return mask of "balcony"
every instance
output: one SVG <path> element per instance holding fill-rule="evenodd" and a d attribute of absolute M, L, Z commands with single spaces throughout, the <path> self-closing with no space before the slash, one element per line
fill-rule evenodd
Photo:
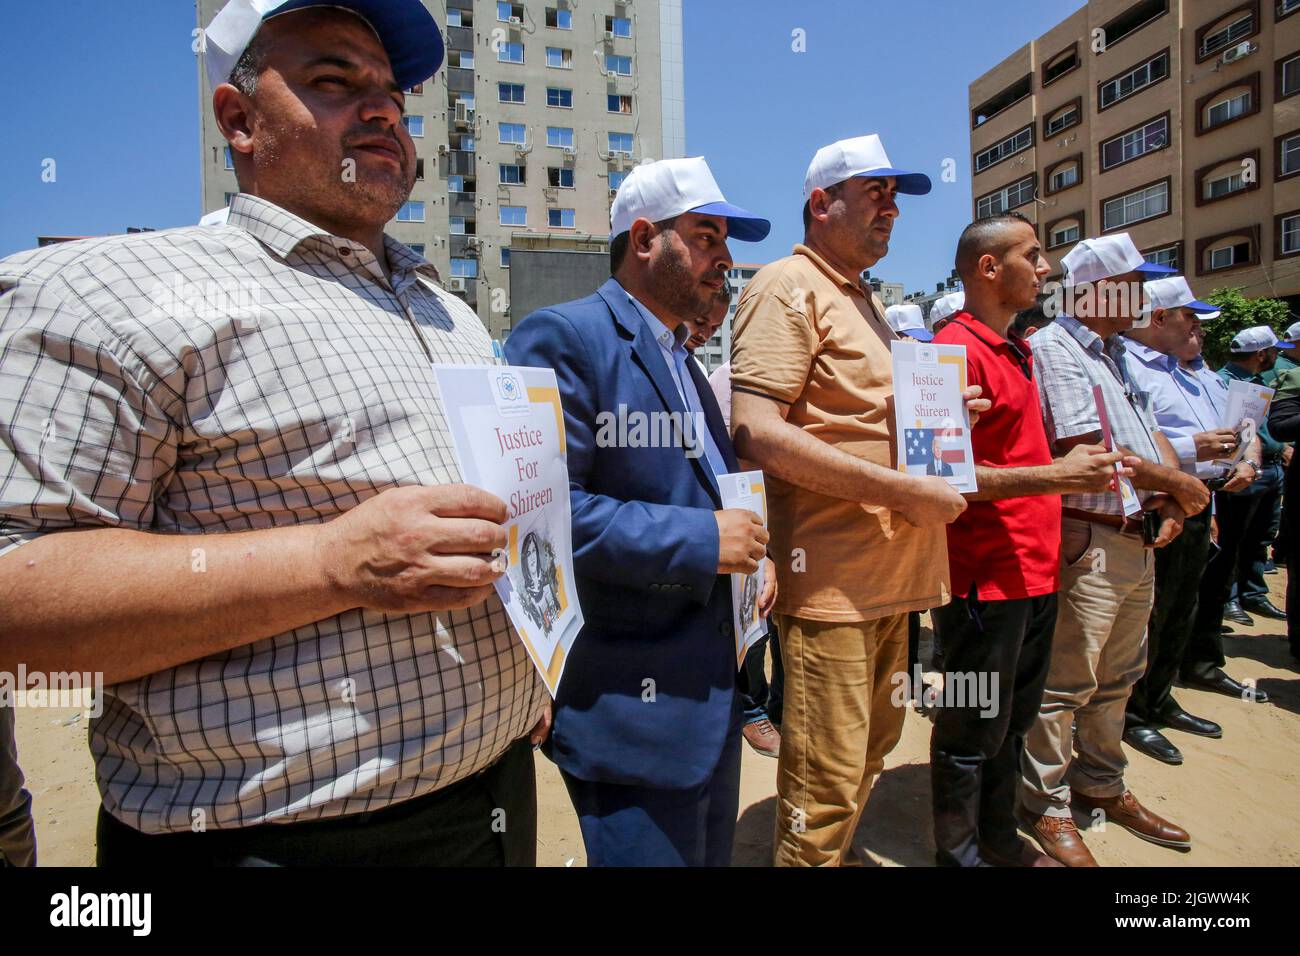
<path fill-rule="evenodd" d="M 449 67 L 446 72 L 449 91 L 473 93 L 474 89 L 474 70 L 455 67 Z"/>
<path fill-rule="evenodd" d="M 475 48 L 472 28 L 452 26 L 447 28 L 447 36 L 446 49 L 453 50 L 473 51 Z M 449 7 L 454 7 L 454 4 L 449 4 Z"/>
<path fill-rule="evenodd" d="M 448 210 L 449 216 L 472 218 L 477 214 L 475 193 L 449 193 Z"/>
<path fill-rule="evenodd" d="M 450 150 L 447 154 L 448 159 L 447 170 L 448 175 L 476 176 L 475 152 L 463 150 Z"/>

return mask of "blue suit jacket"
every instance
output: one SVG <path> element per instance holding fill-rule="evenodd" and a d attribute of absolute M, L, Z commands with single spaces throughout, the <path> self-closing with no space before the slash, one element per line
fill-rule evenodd
<path fill-rule="evenodd" d="M 679 447 L 624 447 L 611 440 L 619 414 L 686 412 L 661 350 L 622 287 L 611 278 L 591 297 L 535 311 L 513 330 L 504 348 L 510 364 L 555 369 L 565 416 L 576 584 L 585 622 L 567 663 L 555 705 L 554 727 L 546 751 L 561 768 L 581 779 L 675 789 L 701 785 L 716 767 L 729 727 L 737 678 L 729 579 L 717 574 L 719 538 L 714 511 L 723 507 L 705 455 L 691 458 Z M 710 431 L 730 470 L 737 470 L 730 439 L 708 382 L 693 361 L 687 361 Z"/>

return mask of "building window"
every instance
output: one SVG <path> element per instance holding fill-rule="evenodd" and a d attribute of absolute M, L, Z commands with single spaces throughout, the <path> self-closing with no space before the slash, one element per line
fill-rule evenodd
<path fill-rule="evenodd" d="M 1166 180 L 1104 201 L 1102 209 L 1103 213 L 1103 231 L 1108 231 L 1167 214 L 1169 210 L 1169 182 Z"/>
<path fill-rule="evenodd" d="M 408 95 L 423 95 L 423 83 L 419 83 L 414 86 L 404 91 Z"/>
<path fill-rule="evenodd" d="M 1059 192 L 1080 183 L 1080 168 L 1081 164 L 1079 160 L 1073 159 L 1054 168 L 1050 176 L 1048 188 L 1049 194 Z"/>
<path fill-rule="evenodd" d="M 514 103 L 523 104 L 525 101 L 525 88 L 524 84 L 509 83 L 498 83 L 498 98 L 500 103 Z"/>
<path fill-rule="evenodd" d="M 1032 74 L 1028 74 L 1021 79 L 1013 83 L 971 111 L 972 121 L 972 128 L 978 127 L 1003 111 L 1009 108 L 1030 95 L 1032 91 Z"/>
<path fill-rule="evenodd" d="M 497 10 L 497 20 L 500 22 L 509 22 L 513 20 L 522 23 L 524 12 L 522 4 L 500 1 L 496 4 Z"/>
<path fill-rule="evenodd" d="M 447 56 L 447 64 L 449 68 L 468 69 L 474 69 L 474 55 L 472 51 L 466 50 L 449 50 Z"/>
<path fill-rule="evenodd" d="M 1103 142 L 1100 148 L 1101 170 L 1109 170 L 1169 145 L 1169 117 L 1167 114 Z"/>
<path fill-rule="evenodd" d="M 613 16 L 605 16 L 605 29 L 607 33 L 611 33 L 614 37 L 623 38 L 627 38 L 631 37 L 632 24 L 629 18 Z"/>
<path fill-rule="evenodd" d="M 608 132 L 608 151 L 612 154 L 621 154 L 630 157 L 633 152 L 633 133 Z"/>
<path fill-rule="evenodd" d="M 1206 120 L 1205 125 L 1206 130 L 1222 125 L 1233 119 L 1246 115 L 1250 108 L 1251 100 L 1250 90 L 1242 90 L 1216 102 L 1210 105 L 1205 115 Z"/>
<path fill-rule="evenodd" d="M 1243 14 L 1234 15 L 1229 19 L 1217 21 L 1198 32 L 1197 61 L 1199 62 L 1228 47 L 1233 46 L 1255 34 L 1255 15 L 1252 10 Z"/>
<path fill-rule="evenodd" d="M 1300 254 L 1300 212 L 1291 212 L 1278 215 L 1275 220 L 1275 243 L 1274 258 L 1278 258 Z"/>
<path fill-rule="evenodd" d="M 547 127 L 547 143 L 548 147 L 553 147 L 572 148 L 574 144 L 574 133 L 573 128 L 565 127 Z"/>
<path fill-rule="evenodd" d="M 612 113 L 631 114 L 633 110 L 632 107 L 632 96 L 619 94 L 607 94 L 607 111 Z"/>
<path fill-rule="evenodd" d="M 402 117 L 402 121 L 408 132 L 414 138 L 419 138 L 424 136 L 424 117 L 421 115 L 410 115 Z"/>
<path fill-rule="evenodd" d="M 421 201 L 406 201 L 399 210 L 396 217 L 398 222 L 425 222 L 425 204 Z"/>
<path fill-rule="evenodd" d="M 632 57 L 624 55 L 606 54 L 605 59 L 605 67 L 606 73 L 627 76 L 631 76 L 632 72 Z"/>
<path fill-rule="evenodd" d="M 408 243 L 407 246 L 412 252 L 419 256 L 423 257 L 425 252 L 425 244 L 421 243 Z"/>
<path fill-rule="evenodd" d="M 524 145 L 526 142 L 526 125 L 521 123 L 501 123 L 498 128 L 499 132 L 499 143 L 506 144 Z"/>
<path fill-rule="evenodd" d="M 453 147 L 463 151 L 472 152 L 476 150 L 476 141 L 474 136 L 470 134 L 460 134 L 458 139 L 453 141 Z"/>
<path fill-rule="evenodd" d="M 1033 128 L 1029 125 L 990 147 L 977 153 L 974 158 L 975 172 L 980 172 L 1011 156 L 1028 148 L 1033 145 Z"/>
<path fill-rule="evenodd" d="M 545 25 L 549 28 L 564 30 L 572 30 L 572 13 L 568 10 L 549 7 L 545 9 Z"/>
<path fill-rule="evenodd" d="M 1258 178 L 1260 159 L 1260 150 L 1254 150 L 1248 153 L 1227 158 L 1196 170 L 1195 175 L 1195 185 L 1196 205 L 1202 205 L 1232 196 L 1240 192 L 1259 188 Z"/>
<path fill-rule="evenodd" d="M 575 227 L 575 213 L 574 209 L 568 208 L 552 208 L 548 210 L 548 226 L 551 228 L 566 228 L 571 229 Z"/>
<path fill-rule="evenodd" d="M 609 174 L 609 184 L 611 191 L 616 191 L 629 174 L 625 171 L 621 172 L 612 170 Z"/>
<path fill-rule="evenodd" d="M 451 268 L 451 275 L 454 277 L 471 278 L 477 278 L 477 260 L 473 258 L 453 258 L 450 260 Z"/>
<path fill-rule="evenodd" d="M 1077 40 L 1071 47 L 1055 56 L 1044 64 L 1042 74 L 1042 86 L 1046 87 L 1056 80 L 1076 69 L 1080 64 L 1078 53 L 1078 45 Z"/>
<path fill-rule="evenodd" d="M 977 218 L 1000 214 L 1028 202 L 1033 198 L 1034 188 L 1034 176 L 1031 175 L 977 200 Z"/>
<path fill-rule="evenodd" d="M 549 47 L 546 48 L 546 67 L 565 69 L 572 69 L 572 51 L 568 49 Z"/>
<path fill-rule="evenodd" d="M 522 64 L 525 62 L 524 50 L 524 46 L 522 42 L 504 42 L 499 45 L 497 49 L 497 58 L 498 62 Z"/>
<path fill-rule="evenodd" d="M 1149 262 L 1178 270 L 1180 269 L 1180 242 L 1171 245 L 1148 251 L 1142 253 L 1144 259 Z"/>
<path fill-rule="evenodd" d="M 224 147 L 224 161 L 225 169 L 230 170 L 234 170 L 232 146 L 228 145 Z"/>
<path fill-rule="evenodd" d="M 1252 263 L 1252 245 L 1249 239 L 1245 237 L 1234 237 L 1206 250 L 1205 271 L 1215 271 L 1248 265 Z"/>
<path fill-rule="evenodd" d="M 527 225 L 527 208 L 523 206 L 515 206 L 503 205 L 499 207 L 499 224 L 505 226 L 518 226 L 522 227 Z"/>
<path fill-rule="evenodd" d="M 501 268 L 507 269 L 510 268 L 510 253 L 511 251 L 509 247 L 503 247 L 499 249 L 500 256 L 499 263 Z"/>
<path fill-rule="evenodd" d="M 1277 173 L 1275 178 L 1279 179 L 1300 173 L 1300 132 L 1297 132 L 1278 137 Z"/>
<path fill-rule="evenodd" d="M 573 102 L 573 93 L 571 89 L 547 87 L 547 107 L 572 108 Z"/>
<path fill-rule="evenodd" d="M 1285 99 L 1300 93 L 1300 53 L 1296 53 L 1278 61 L 1275 70 L 1275 100 Z"/>
<path fill-rule="evenodd" d="M 499 183 L 509 185 L 526 185 L 526 166 L 518 164 L 502 164 L 498 166 L 499 174 Z"/>
<path fill-rule="evenodd" d="M 1135 94 L 1168 77 L 1169 73 L 1169 51 L 1167 49 L 1117 76 L 1099 85 L 1099 110 L 1103 110 Z"/>
<path fill-rule="evenodd" d="M 574 188 L 574 170 L 566 167 L 548 167 L 548 186 L 558 188 Z"/>
<path fill-rule="evenodd" d="M 1279 0 L 1277 7 L 1277 12 L 1276 16 L 1279 20 L 1295 12 L 1300 11 L 1300 0 Z"/>
<path fill-rule="evenodd" d="M 449 232 L 453 235 L 466 235 L 466 224 L 465 217 L 457 216 L 451 216 L 449 219 Z"/>
<path fill-rule="evenodd" d="M 458 27 L 463 25 L 462 18 L 462 12 L 460 9 L 452 8 L 447 10 L 446 21 L 447 19 L 447 26 L 454 26 Z"/>
<path fill-rule="evenodd" d="M 1202 193 L 1203 200 L 1211 200 L 1221 198 L 1244 189 L 1246 184 L 1243 180 L 1243 173 L 1241 169 L 1236 170 L 1216 177 L 1206 179 L 1203 184 Z"/>
<path fill-rule="evenodd" d="M 1105 50 L 1111 49 L 1122 40 L 1135 33 L 1159 17 L 1168 12 L 1168 0 L 1145 0 L 1135 4 L 1109 22 L 1102 28 L 1106 43 Z"/>
<path fill-rule="evenodd" d="M 416 158 L 416 173 L 415 177 L 417 181 L 424 180 L 425 176 L 424 158 Z"/>
<path fill-rule="evenodd" d="M 1044 127 L 1044 137 L 1052 137 L 1077 124 L 1081 121 L 1081 99 L 1076 101 L 1058 110 L 1047 117 Z"/>
<path fill-rule="evenodd" d="M 238 194 L 237 192 L 224 192 L 224 205 L 228 207 L 232 204 L 233 200 Z"/>
<path fill-rule="evenodd" d="M 1082 239 L 1082 214 L 1081 214 L 1051 223 L 1048 227 L 1047 232 L 1048 239 L 1047 246 L 1050 250 L 1064 245 L 1076 243 Z"/>
<path fill-rule="evenodd" d="M 460 193 L 464 191 L 464 177 L 460 175 L 449 175 L 447 180 L 449 193 Z"/>

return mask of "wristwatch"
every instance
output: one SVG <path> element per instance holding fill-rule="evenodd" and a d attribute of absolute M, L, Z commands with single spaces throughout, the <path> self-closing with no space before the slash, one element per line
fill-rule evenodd
<path fill-rule="evenodd" d="M 1243 458 L 1240 463 L 1249 465 L 1252 469 L 1252 479 L 1258 476 L 1260 469 L 1256 463 L 1248 459 Z"/>

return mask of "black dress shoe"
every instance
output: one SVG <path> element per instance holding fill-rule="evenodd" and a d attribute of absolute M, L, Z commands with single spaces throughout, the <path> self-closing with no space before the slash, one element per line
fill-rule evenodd
<path fill-rule="evenodd" d="M 1179 749 L 1152 726 L 1136 726 L 1125 730 L 1122 740 L 1133 748 L 1163 763 L 1171 765 L 1181 765 L 1184 760 Z"/>
<path fill-rule="evenodd" d="M 1254 620 L 1243 609 L 1240 603 L 1234 600 L 1226 603 L 1224 607 L 1224 619 L 1246 626 L 1253 626 Z"/>
<path fill-rule="evenodd" d="M 1214 739 L 1221 738 L 1223 734 L 1221 726 L 1212 721 L 1194 716 L 1179 707 L 1175 706 L 1157 717 L 1158 724 L 1164 727 Z"/>
<path fill-rule="evenodd" d="M 1277 620 L 1286 620 L 1286 613 L 1274 606 L 1266 597 L 1242 602 L 1242 608 L 1260 616 Z"/>
<path fill-rule="evenodd" d="M 1255 687 L 1249 687 L 1238 682 L 1216 667 L 1207 674 L 1185 676 L 1180 679 L 1186 686 L 1215 692 L 1243 700 L 1253 701 L 1257 703 L 1268 703 L 1270 698 L 1266 692 Z"/>

